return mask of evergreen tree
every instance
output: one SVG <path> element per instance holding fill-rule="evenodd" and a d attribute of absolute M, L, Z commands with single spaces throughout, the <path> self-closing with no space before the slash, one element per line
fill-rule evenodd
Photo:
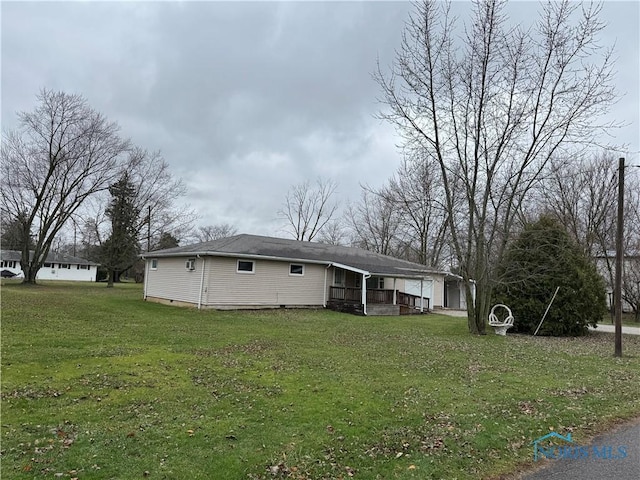
<path fill-rule="evenodd" d="M 160 236 L 158 243 L 154 246 L 153 250 L 159 250 L 177 247 L 179 246 L 179 240 L 175 236 L 168 232 L 163 232 Z"/>
<path fill-rule="evenodd" d="M 111 221 L 111 234 L 102 247 L 102 263 L 108 272 L 108 286 L 112 286 L 114 281 L 119 281 L 120 275 L 134 264 L 140 251 L 136 223 L 140 211 L 135 207 L 136 191 L 126 171 L 115 184 L 111 185 L 109 189 L 112 199 L 105 212 L 107 216 Z"/>
<path fill-rule="evenodd" d="M 589 325 L 595 325 L 606 313 L 604 281 L 591 261 L 571 238 L 561 224 L 549 217 L 542 217 L 537 222 L 527 225 L 521 234 L 508 249 L 504 260 L 499 269 L 504 282 L 495 289 L 494 302 L 509 305 L 514 315 L 515 321 L 513 332 L 534 334 L 557 286 L 559 290 L 554 302 L 538 334 L 556 336 L 575 336 L 587 333 Z"/>

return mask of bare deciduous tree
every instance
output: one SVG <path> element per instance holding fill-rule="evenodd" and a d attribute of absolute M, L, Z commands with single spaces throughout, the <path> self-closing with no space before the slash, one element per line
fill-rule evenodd
<path fill-rule="evenodd" d="M 159 242 L 164 233 L 181 239 L 190 233 L 197 215 L 190 207 L 177 203 L 179 199 L 185 195 L 186 189 L 181 179 L 174 178 L 169 166 L 160 152 L 151 152 L 139 147 L 132 147 L 128 152 L 128 156 L 121 169 L 119 175 L 126 173 L 135 189 L 134 205 L 139 214 L 135 221 L 135 231 L 142 244 L 142 250 L 147 250 Z M 110 223 L 104 214 L 109 202 L 109 195 L 96 196 L 86 205 L 81 214 L 83 221 L 83 236 L 89 245 L 102 245 L 109 233 Z"/>
<path fill-rule="evenodd" d="M 29 242 L 25 241 L 21 249 L 21 263 L 25 283 L 35 283 L 37 272 L 42 266 L 56 236 L 68 220 L 89 197 L 107 188 L 119 175 L 118 160 L 128 147 L 128 142 L 119 138 L 119 127 L 91 108 L 82 96 L 43 89 L 38 96 L 38 106 L 31 112 L 19 113 L 20 126 L 17 130 L 4 135 L 1 153 L 1 207 L 5 216 L 20 221 L 23 229 L 23 238 L 27 239 L 32 229 L 35 235 L 32 256 L 29 251 Z"/>
<path fill-rule="evenodd" d="M 200 242 L 205 242 L 219 239 L 232 236 L 237 234 L 237 228 L 230 224 L 225 223 L 221 224 L 211 225 L 199 227 L 195 235 Z"/>
<path fill-rule="evenodd" d="M 405 237 L 409 248 L 407 259 L 421 264 L 433 266 L 441 266 L 443 259 L 443 253 L 447 245 L 448 215 L 444 200 L 439 169 L 436 163 L 428 159 L 418 158 L 404 159 L 395 176 L 390 179 L 388 185 L 379 192 L 395 205 L 401 216 L 402 227 L 406 233 Z"/>
<path fill-rule="evenodd" d="M 309 181 L 292 187 L 286 194 L 284 208 L 277 213 L 287 221 L 287 229 L 297 241 L 312 241 L 319 235 L 327 224 L 334 216 L 337 210 L 337 204 L 332 201 L 332 197 L 338 187 L 334 181 L 318 179 L 313 187 Z"/>
<path fill-rule="evenodd" d="M 352 244 L 358 247 L 381 254 L 399 257 L 403 257 L 401 249 L 404 245 L 401 236 L 401 226 L 402 218 L 393 201 L 388 197 L 367 187 L 363 187 L 360 201 L 355 205 L 349 207 L 345 216 L 352 233 Z"/>
<path fill-rule="evenodd" d="M 611 288 L 614 284 L 615 266 L 615 242 L 618 182 L 617 158 L 603 152 L 588 157 L 578 156 L 558 162 L 552 162 L 551 172 L 540 188 L 541 209 L 558 219 L 588 255 L 601 259 L 601 269 L 607 283 Z M 625 255 L 635 251 L 640 241 L 640 179 L 634 170 L 630 170 L 626 178 L 624 223 Z"/>
<path fill-rule="evenodd" d="M 346 245 L 349 243 L 348 234 L 343 219 L 338 217 L 328 222 L 318 238 L 319 243 L 330 245 Z"/>
<path fill-rule="evenodd" d="M 151 152 L 143 148 L 136 147 L 131 151 L 125 167 L 136 189 L 137 194 L 135 204 L 140 213 L 136 227 L 140 238 L 146 238 L 148 244 L 158 241 L 163 234 L 168 233 L 179 238 L 189 235 L 193 227 L 198 214 L 187 205 L 181 205 L 178 201 L 187 193 L 182 179 L 174 177 L 168 164 L 159 151 Z"/>
<path fill-rule="evenodd" d="M 422 0 L 410 17 L 391 74 L 385 75 L 379 67 L 377 76 L 386 106 L 379 116 L 395 124 L 407 150 L 435 160 L 441 173 L 452 241 L 462 276 L 466 284 L 469 327 L 471 333 L 484 333 L 495 276 L 495 266 L 499 263 L 520 210 L 551 159 L 561 154 L 564 146 L 590 143 L 607 126 L 596 122 L 617 98 L 612 84 L 612 55 L 600 46 L 598 36 L 604 25 L 599 18 L 600 6 L 561 1 L 544 4 L 538 22 L 530 28 L 508 25 L 504 1 L 474 1 L 471 19 L 459 30 L 446 2 Z M 477 294 L 473 298 L 474 282 Z"/>
<path fill-rule="evenodd" d="M 622 290 L 623 299 L 630 305 L 635 314 L 635 320 L 640 323 L 640 241 L 633 245 L 634 250 L 629 250 L 625 263 L 624 270 Z"/>

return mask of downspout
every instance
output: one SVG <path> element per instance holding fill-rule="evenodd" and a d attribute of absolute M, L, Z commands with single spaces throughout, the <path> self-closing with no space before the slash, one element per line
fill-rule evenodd
<path fill-rule="evenodd" d="M 202 258 L 202 269 L 200 285 L 199 294 L 198 304 L 197 308 L 201 310 L 203 291 L 204 281 L 205 267 L 206 261 L 205 257 L 201 257 L 200 255 L 197 255 L 197 258 Z"/>
<path fill-rule="evenodd" d="M 420 312 L 423 313 L 424 311 L 424 305 L 423 286 L 424 278 L 421 278 L 420 281 Z"/>
<path fill-rule="evenodd" d="M 367 313 L 367 308 L 366 289 L 366 280 L 372 276 L 368 274 L 363 274 L 362 287 L 362 295 L 363 313 L 366 317 Z"/>
<path fill-rule="evenodd" d="M 394 276 L 393 281 L 393 305 L 396 305 L 397 303 L 396 283 L 396 278 Z"/>
<path fill-rule="evenodd" d="M 144 282 L 144 286 L 143 299 L 146 300 L 147 298 L 147 287 L 148 283 L 149 265 L 150 260 L 147 258 L 145 258 L 145 267 Z M 96 268 L 96 282 L 97 280 L 97 266 Z"/>
<path fill-rule="evenodd" d="M 324 280 L 323 299 L 323 307 L 326 308 L 327 304 L 327 273 L 328 269 L 332 266 L 331 265 L 330 263 L 325 269 L 324 274 Z"/>

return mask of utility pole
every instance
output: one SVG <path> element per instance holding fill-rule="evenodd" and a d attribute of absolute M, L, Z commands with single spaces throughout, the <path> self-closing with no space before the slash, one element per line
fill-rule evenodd
<path fill-rule="evenodd" d="M 147 252 L 151 251 L 150 250 L 151 227 L 151 205 L 148 206 L 147 228 Z"/>
<path fill-rule="evenodd" d="M 72 218 L 74 217 L 71 217 L 73 222 L 74 230 L 73 252 L 73 254 L 74 258 L 76 255 L 77 236 L 77 225 L 75 219 Z"/>
<path fill-rule="evenodd" d="M 615 281 L 614 291 L 615 311 L 615 350 L 614 357 L 622 357 L 622 327 L 621 323 L 622 311 L 622 273 L 624 252 L 623 248 L 624 192 L 624 180 L 625 158 L 619 158 L 618 181 L 618 202 L 617 221 L 616 244 Z"/>

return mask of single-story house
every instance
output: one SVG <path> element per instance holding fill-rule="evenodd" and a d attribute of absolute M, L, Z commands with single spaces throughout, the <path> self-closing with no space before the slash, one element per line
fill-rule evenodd
<path fill-rule="evenodd" d="M 169 304 L 221 309 L 261 308 L 322 307 L 366 315 L 381 314 L 417 313 L 440 307 L 466 308 L 463 284 L 460 277 L 451 273 L 357 248 L 253 235 L 243 234 L 193 245 L 148 252 L 141 256 L 145 259 L 144 299 Z"/>
<path fill-rule="evenodd" d="M 38 272 L 36 276 L 36 280 L 89 281 L 96 282 L 98 264 L 82 258 L 56 253 L 50 252 L 47 256 L 43 266 Z M 20 263 L 21 255 L 20 251 L 10 250 L 0 250 L 0 270 L 6 270 L 13 273 L 16 277 L 21 278 L 24 276 Z"/>

